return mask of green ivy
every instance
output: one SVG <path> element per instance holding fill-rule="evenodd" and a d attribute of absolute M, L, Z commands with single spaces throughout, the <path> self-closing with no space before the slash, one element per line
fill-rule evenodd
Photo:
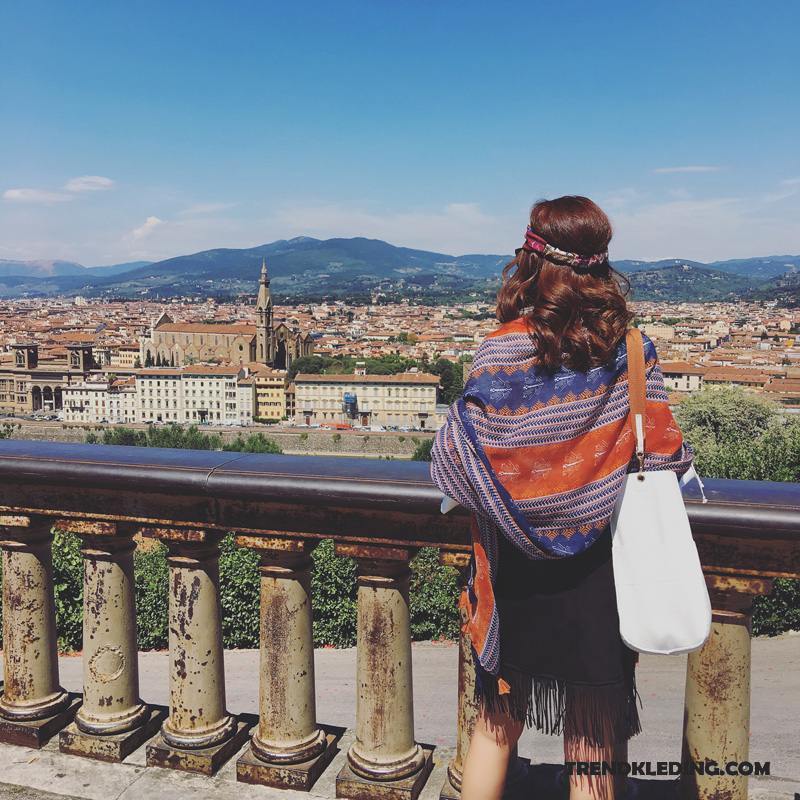
<path fill-rule="evenodd" d="M 421 549 L 411 562 L 410 603 L 412 638 L 416 640 L 439 639 L 457 639 L 459 632 L 459 617 L 457 607 L 459 588 L 459 579 L 457 571 L 453 568 L 440 565 L 438 548 L 426 547 Z"/>
<path fill-rule="evenodd" d="M 235 544 L 233 534 L 228 534 L 221 543 L 219 567 L 220 575 L 220 594 L 222 613 L 222 629 L 225 646 L 231 648 L 257 648 L 259 644 L 259 621 L 260 591 L 259 556 L 256 551 L 239 547 Z"/>
<path fill-rule="evenodd" d="M 59 650 L 64 651 L 80 650 L 82 646 L 83 579 L 83 558 L 80 551 L 81 543 L 79 538 L 73 534 L 56 531 L 54 535 L 52 549 L 54 597 Z"/>
<path fill-rule="evenodd" d="M 315 645 L 320 646 L 349 647 L 356 643 L 356 567 L 354 559 L 338 556 L 334 552 L 333 540 L 325 540 L 315 548 L 312 555 L 313 563 L 312 583 L 313 633 Z"/>
<path fill-rule="evenodd" d="M 761 635 L 774 636 L 789 630 L 800 630 L 800 581 L 787 579 L 775 579 L 772 592 L 768 595 L 756 597 L 753 609 L 753 635 L 757 636 Z"/>
<path fill-rule="evenodd" d="M 169 570 L 167 560 L 167 547 L 161 542 L 154 541 L 146 548 L 137 548 L 134 555 L 135 594 L 137 614 L 137 641 L 139 649 L 146 650 L 167 648 L 168 641 Z"/>

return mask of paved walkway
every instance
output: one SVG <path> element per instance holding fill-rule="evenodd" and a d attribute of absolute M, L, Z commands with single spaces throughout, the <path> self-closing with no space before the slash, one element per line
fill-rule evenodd
<path fill-rule="evenodd" d="M 233 758 L 213 779 L 146 767 L 143 746 L 119 766 L 59 754 L 55 740 L 40 751 L 0 744 L 0 800 L 43 800 L 56 797 L 89 800 L 137 800 L 156 797 L 160 800 L 261 800 L 309 798 L 307 794 L 236 784 Z M 753 641 L 751 740 L 750 759 L 771 762 L 772 777 L 750 780 L 750 795 L 758 800 L 791 799 L 800 786 L 800 634 Z M 455 736 L 457 648 L 451 644 L 418 643 L 413 646 L 416 739 L 435 745 L 436 766 L 422 795 L 422 800 L 437 799 Z M 676 760 L 680 755 L 685 657 L 644 657 L 639 667 L 638 682 L 644 705 L 642 714 L 644 733 L 631 742 L 630 760 Z M 318 720 L 348 728 L 338 755 L 311 791 L 312 797 L 334 798 L 336 777 L 353 734 L 355 707 L 355 650 L 316 650 Z M 257 713 L 258 653 L 254 651 L 226 652 L 226 684 L 230 711 Z M 140 659 L 142 695 L 148 702 L 167 704 L 167 654 L 142 652 Z M 527 731 L 520 743 L 520 754 L 537 762 L 556 764 L 563 761 L 560 739 Z M 60 661 L 63 686 L 69 690 L 81 691 L 81 657 L 64 657 Z"/>

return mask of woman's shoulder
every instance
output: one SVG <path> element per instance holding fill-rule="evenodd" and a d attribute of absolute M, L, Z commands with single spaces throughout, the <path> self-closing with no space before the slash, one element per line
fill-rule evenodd
<path fill-rule="evenodd" d="M 502 323 L 493 331 L 486 335 L 485 340 L 516 334 L 529 336 L 530 330 L 528 321 L 526 317 L 518 317 L 517 319 Z"/>

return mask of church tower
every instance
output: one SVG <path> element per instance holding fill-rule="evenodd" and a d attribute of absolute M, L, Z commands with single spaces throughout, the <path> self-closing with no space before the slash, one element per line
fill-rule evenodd
<path fill-rule="evenodd" d="M 273 325 L 273 308 L 270 290 L 270 283 L 265 258 L 262 258 L 262 263 L 256 307 L 257 317 L 256 360 L 263 364 L 272 364 L 275 357 L 274 347 L 275 343 Z"/>

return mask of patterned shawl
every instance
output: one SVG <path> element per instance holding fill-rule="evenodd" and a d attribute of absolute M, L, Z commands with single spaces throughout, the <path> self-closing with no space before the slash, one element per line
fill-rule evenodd
<path fill-rule="evenodd" d="M 493 589 L 497 568 L 497 535 L 502 534 L 530 559 L 550 559 L 573 556 L 587 549 L 607 528 L 626 473 L 635 467 L 634 439 L 629 422 L 626 340 L 622 339 L 610 363 L 582 372 L 563 368 L 553 374 L 538 370 L 534 362 L 534 346 L 524 318 L 500 326 L 479 346 L 461 399 L 451 406 L 446 423 L 438 430 L 432 453 L 431 477 L 442 492 L 473 512 L 473 550 L 468 581 L 462 597 L 469 618 L 466 626 L 478 664 L 494 677 L 499 673 L 499 622 Z M 693 456 L 672 416 L 653 342 L 643 336 L 646 377 L 646 470 L 671 469 L 681 475 L 690 468 Z"/>

